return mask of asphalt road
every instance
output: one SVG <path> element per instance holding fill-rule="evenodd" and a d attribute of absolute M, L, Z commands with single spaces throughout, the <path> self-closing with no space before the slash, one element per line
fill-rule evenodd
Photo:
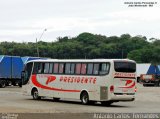
<path fill-rule="evenodd" d="M 138 88 L 136 96 L 136 100 L 132 102 L 122 102 L 114 103 L 110 106 L 109 107 L 105 106 L 103 106 L 99 103 L 98 103 L 94 105 L 82 105 L 80 101 L 74 100 L 69 100 L 63 99 L 58 102 L 54 102 L 53 100 L 49 98 L 43 99 L 39 101 L 34 100 L 33 101 L 31 96 L 26 96 L 22 95 L 21 90 L 23 89 L 16 87 L 12 87 L 0 88 L 0 113 L 50 113 L 160 113 L 160 87 L 144 87 L 139 84 L 138 83 Z"/>

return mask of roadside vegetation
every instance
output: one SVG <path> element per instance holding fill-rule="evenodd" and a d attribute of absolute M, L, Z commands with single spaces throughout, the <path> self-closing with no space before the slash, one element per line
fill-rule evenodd
<path fill-rule="evenodd" d="M 132 36 L 128 34 L 124 34 L 119 37 L 117 36 L 106 36 L 88 33 L 82 33 L 78 35 L 78 36 L 70 38 L 71 37 L 58 37 L 56 41 L 53 39 L 54 42 L 43 42 L 46 40 L 40 41 L 37 44 L 32 42 L 25 42 L 21 43 L 11 42 L 1 42 L 0 45 L 0 55 L 6 55 L 27 56 L 38 56 L 37 51 L 37 46 L 38 46 L 40 57 L 47 57 L 59 59 L 82 59 L 105 58 L 109 59 L 114 58 L 127 58 L 132 59 L 138 62 L 139 63 L 151 63 L 155 64 L 160 63 L 160 40 L 152 38 L 148 40 L 145 36 Z"/>

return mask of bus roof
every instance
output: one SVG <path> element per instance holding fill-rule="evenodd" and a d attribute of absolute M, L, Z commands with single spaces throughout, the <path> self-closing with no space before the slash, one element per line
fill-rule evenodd
<path fill-rule="evenodd" d="M 119 61 L 127 61 L 128 63 L 128 61 L 132 62 L 136 62 L 134 60 L 126 59 L 38 59 L 36 60 L 29 61 L 26 63 L 33 62 L 106 62 Z"/>

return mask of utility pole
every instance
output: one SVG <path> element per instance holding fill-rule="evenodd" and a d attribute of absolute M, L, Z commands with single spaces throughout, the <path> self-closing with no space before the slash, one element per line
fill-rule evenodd
<path fill-rule="evenodd" d="M 38 41 L 40 41 L 45 31 L 47 31 L 47 29 L 44 29 L 42 33 L 39 38 L 38 40 L 36 37 L 36 41 L 37 51 L 37 56 L 40 57 L 38 44 Z"/>
<path fill-rule="evenodd" d="M 123 58 L 123 48 L 122 50 L 122 60 Z"/>
<path fill-rule="evenodd" d="M 37 53 L 38 58 L 39 56 L 39 51 L 37 39 L 36 37 L 36 41 Z"/>

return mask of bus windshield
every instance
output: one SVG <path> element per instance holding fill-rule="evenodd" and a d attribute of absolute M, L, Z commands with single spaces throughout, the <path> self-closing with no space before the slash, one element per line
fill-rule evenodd
<path fill-rule="evenodd" d="M 116 72 L 125 72 L 132 73 L 136 72 L 136 63 L 132 62 L 120 61 L 114 61 L 114 68 Z"/>

